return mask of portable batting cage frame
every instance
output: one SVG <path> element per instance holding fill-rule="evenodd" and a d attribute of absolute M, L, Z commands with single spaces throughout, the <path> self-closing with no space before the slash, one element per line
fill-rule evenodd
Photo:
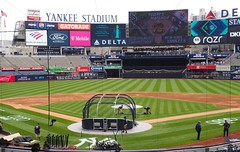
<path fill-rule="evenodd" d="M 136 117 L 136 106 L 135 102 L 129 95 L 125 94 L 97 94 L 88 100 L 83 109 L 83 119 L 89 118 L 89 109 L 92 105 L 97 104 L 97 112 L 98 114 L 99 107 L 100 105 L 105 104 L 111 104 L 115 106 L 119 105 L 123 105 L 127 107 L 130 111 L 132 116 L 132 120 L 134 123 L 135 125 Z M 115 112 L 116 108 L 113 108 L 115 114 Z M 113 99 L 111 100 L 104 100 L 106 99 Z"/>

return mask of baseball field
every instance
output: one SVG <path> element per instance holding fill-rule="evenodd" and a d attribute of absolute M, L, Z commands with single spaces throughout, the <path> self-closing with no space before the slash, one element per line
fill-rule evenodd
<path fill-rule="evenodd" d="M 0 83 L 0 119 L 3 123 L 3 129 L 13 133 L 19 133 L 22 135 L 29 135 L 35 138 L 33 127 L 39 122 L 41 127 L 42 144 L 48 134 L 69 134 L 69 145 L 75 145 L 79 149 L 88 149 L 95 140 L 101 140 L 107 138 L 115 139 L 113 134 L 108 135 L 102 134 L 95 135 L 91 134 L 78 133 L 68 130 L 68 126 L 74 123 L 81 121 L 83 108 L 87 101 L 94 95 L 98 93 L 102 94 L 111 93 L 124 93 L 132 97 L 136 103 L 138 105 L 151 107 L 151 114 L 144 115 L 144 109 L 137 109 L 137 121 L 148 123 L 153 127 L 151 129 L 143 132 L 130 134 L 124 134 L 118 133 L 116 137 L 118 141 L 125 150 L 148 149 L 164 148 L 188 145 L 209 145 L 212 139 L 218 139 L 218 142 L 224 142 L 223 133 L 223 121 L 227 119 L 231 123 L 230 132 L 230 137 L 234 137 L 234 134 L 240 132 L 239 122 L 240 116 L 240 81 L 196 79 L 105 79 L 103 80 L 73 80 L 51 81 L 49 86 L 47 81 L 31 82 L 5 83 Z M 102 105 L 97 117 L 123 117 L 124 115 L 115 115 L 111 107 Z M 195 125 L 198 121 L 202 121 L 202 130 L 200 142 L 196 140 L 196 136 Z M 51 119 L 53 118 L 57 120 L 52 127 L 48 126 L 49 109 Z M 91 117 L 94 117 L 95 112 L 93 108 Z"/>

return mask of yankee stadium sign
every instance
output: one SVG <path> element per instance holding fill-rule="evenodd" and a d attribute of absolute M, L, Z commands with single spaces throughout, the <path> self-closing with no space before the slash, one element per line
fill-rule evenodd
<path fill-rule="evenodd" d="M 118 22 L 118 18 L 117 15 L 103 15 L 97 14 L 99 15 L 84 14 L 80 15 L 76 14 L 56 13 L 46 13 L 47 21 L 56 22 L 72 22 L 89 23 L 116 23 Z"/>

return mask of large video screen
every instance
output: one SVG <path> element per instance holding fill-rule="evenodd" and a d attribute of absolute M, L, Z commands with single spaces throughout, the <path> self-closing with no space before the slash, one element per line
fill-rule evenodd
<path fill-rule="evenodd" d="M 186 44 L 188 41 L 188 11 L 189 10 L 186 9 L 182 10 L 178 10 L 158 11 L 136 12 L 129 12 L 129 45 L 132 46 L 154 46 L 165 45 Z"/>

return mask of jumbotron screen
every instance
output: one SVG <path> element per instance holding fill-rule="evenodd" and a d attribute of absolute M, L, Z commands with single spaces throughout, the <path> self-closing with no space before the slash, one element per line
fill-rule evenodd
<path fill-rule="evenodd" d="M 129 45 L 132 46 L 154 46 L 165 45 L 186 44 L 188 41 L 188 12 L 187 8 L 182 10 L 178 10 L 158 11 L 136 12 L 129 12 Z"/>

